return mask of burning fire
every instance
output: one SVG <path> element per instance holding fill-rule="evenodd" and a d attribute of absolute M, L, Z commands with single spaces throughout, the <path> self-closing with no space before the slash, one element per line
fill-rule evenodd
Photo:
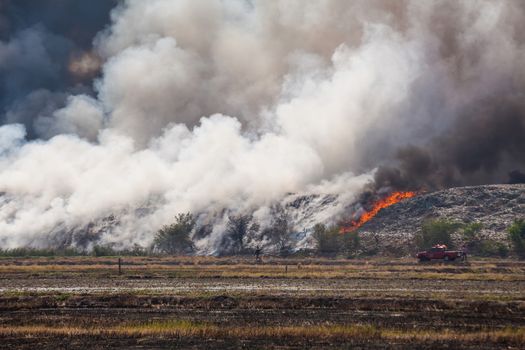
<path fill-rule="evenodd" d="M 394 192 L 387 197 L 375 202 L 371 210 L 364 213 L 357 221 L 353 221 L 347 226 L 341 227 L 340 232 L 343 233 L 351 232 L 357 229 L 374 217 L 382 209 L 388 207 L 401 201 L 401 200 L 414 197 L 418 193 L 409 191 L 407 192 Z"/>

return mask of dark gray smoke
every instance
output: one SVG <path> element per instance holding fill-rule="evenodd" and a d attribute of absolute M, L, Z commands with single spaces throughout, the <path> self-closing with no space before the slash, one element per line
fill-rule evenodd
<path fill-rule="evenodd" d="M 509 173 L 509 184 L 521 184 L 521 183 L 525 184 L 525 173 L 523 173 L 518 170 L 514 170 L 510 172 Z"/>
<path fill-rule="evenodd" d="M 92 72 L 81 74 L 74 70 L 75 66 L 74 62 L 92 51 L 92 43 L 95 35 L 109 23 L 110 11 L 116 4 L 116 0 L 96 0 L 92 1 L 72 0 L 0 0 L 0 123 L 23 123 L 26 127 L 29 138 L 44 136 L 40 131 L 41 127 L 34 124 L 36 120 L 65 105 L 66 95 L 82 92 L 92 94 L 92 80 L 100 70 L 92 63 Z"/>
<path fill-rule="evenodd" d="M 428 76 L 423 72 L 413 86 L 410 112 L 427 119 L 426 125 L 416 125 L 413 136 L 391 151 L 376 173 L 374 188 L 388 186 L 398 189 L 437 189 L 456 186 L 502 183 L 516 180 L 516 174 L 525 168 L 525 2 L 511 1 L 492 5 L 481 18 L 469 22 L 464 16 L 465 7 L 473 10 L 475 5 L 471 1 L 455 2 L 442 1 L 431 16 L 428 30 L 432 30 L 432 35 L 427 38 L 427 45 L 435 44 L 435 56 L 429 64 L 436 65 L 435 74 Z M 476 28 L 473 33 L 467 33 L 466 23 Z"/>
<path fill-rule="evenodd" d="M 394 153 L 395 165 L 380 166 L 376 173 L 374 187 L 379 188 L 386 186 L 402 190 L 426 189 L 433 190 L 456 186 L 475 185 L 510 182 L 515 183 L 522 181 L 520 169 L 525 169 L 525 104 L 523 99 L 525 90 L 519 89 L 496 91 L 494 96 L 473 101 L 465 106 L 456 119 L 441 132 L 420 146 L 409 145 L 398 148 Z"/>

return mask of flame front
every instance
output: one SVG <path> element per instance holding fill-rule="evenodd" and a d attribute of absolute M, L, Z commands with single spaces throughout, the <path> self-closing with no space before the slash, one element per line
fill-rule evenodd
<path fill-rule="evenodd" d="M 352 222 L 347 226 L 341 227 L 340 232 L 343 233 L 351 232 L 357 229 L 374 217 L 382 209 L 388 207 L 401 201 L 401 200 L 414 197 L 418 193 L 410 191 L 405 192 L 394 192 L 387 197 L 380 200 L 374 203 L 373 208 L 369 211 L 365 212 L 358 220 Z"/>

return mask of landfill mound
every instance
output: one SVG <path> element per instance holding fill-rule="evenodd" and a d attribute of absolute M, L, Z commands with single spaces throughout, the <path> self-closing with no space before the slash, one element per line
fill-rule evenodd
<path fill-rule="evenodd" d="M 515 219 L 525 218 L 525 184 L 505 184 L 503 185 L 488 185 L 453 188 L 419 195 L 383 209 L 372 219 L 359 229 L 359 233 L 365 238 L 374 237 L 378 250 L 385 252 L 399 250 L 407 251 L 414 248 L 413 236 L 421 231 L 421 226 L 426 220 L 443 219 L 463 223 L 480 222 L 483 226 L 479 236 L 484 239 L 490 239 L 507 242 L 507 229 Z"/>

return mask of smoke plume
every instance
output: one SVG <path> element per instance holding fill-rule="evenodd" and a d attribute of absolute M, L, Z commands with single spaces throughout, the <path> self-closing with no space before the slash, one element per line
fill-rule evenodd
<path fill-rule="evenodd" d="M 47 117 L 50 111 L 65 106 L 68 94 L 77 94 L 82 93 L 93 94 L 92 80 L 100 71 L 97 57 L 93 52 L 92 38 L 110 22 L 110 11 L 116 4 L 115 0 L 100 1 L 62 0 L 0 0 L 0 123 L 20 123 L 25 126 L 30 139 L 46 138 L 50 132 L 42 129 L 39 120 L 41 116 Z"/>
<path fill-rule="evenodd" d="M 81 245 L 71 232 L 103 218 L 117 217 L 118 222 L 95 239 L 119 247 L 151 244 L 155 231 L 180 212 L 209 213 L 223 219 L 222 210 L 253 211 L 264 221 L 264 210 L 290 193 L 339 194 L 349 204 L 368 186 L 378 189 L 436 189 L 459 185 L 506 182 L 511 171 L 515 180 L 525 167 L 525 6 L 520 0 L 440 1 L 335 0 L 315 1 L 128 0 L 117 4 L 107 1 L 90 1 L 88 17 L 83 17 L 88 2 L 48 1 L 37 2 L 0 1 L 3 16 L 0 20 L 0 103 L 4 110 L 0 132 L 0 247 L 45 246 L 58 242 Z M 224 222 L 196 243 L 202 252 L 213 252 L 224 232 Z"/>

